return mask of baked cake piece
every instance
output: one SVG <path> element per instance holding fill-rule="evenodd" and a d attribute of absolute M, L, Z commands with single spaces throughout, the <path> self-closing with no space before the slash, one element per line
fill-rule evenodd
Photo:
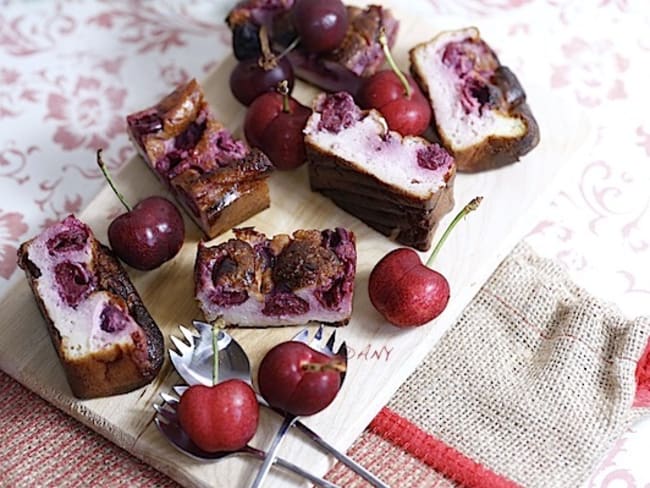
<path fill-rule="evenodd" d="M 416 46 L 410 51 L 411 69 L 414 77 L 429 98 L 433 110 L 436 129 L 442 143 L 455 158 L 459 171 L 474 172 L 495 168 L 512 163 L 534 148 L 539 143 L 539 128 L 526 101 L 526 95 L 514 73 L 500 63 L 495 53 L 480 36 L 477 28 L 468 28 L 455 31 L 443 32 L 430 41 Z"/>
<path fill-rule="evenodd" d="M 179 87 L 155 106 L 127 117 L 128 132 L 143 159 L 174 195 L 190 216 L 209 238 L 213 238 L 268 207 L 270 203 L 267 180 L 272 168 L 271 164 L 266 155 L 256 149 L 250 149 L 240 140 L 234 139 L 232 135 L 214 116 L 197 81 L 192 80 L 186 84 Z"/>
<path fill-rule="evenodd" d="M 453 206 L 453 183 L 455 175 L 455 161 L 443 148 L 420 137 L 406 136 L 389 130 L 383 117 L 377 110 L 361 111 L 348 93 L 340 92 L 335 94 L 321 95 L 315 100 L 313 114 L 307 122 L 304 132 L 311 189 L 325 195 L 340 207 L 375 229 L 405 245 L 424 251 L 429 249 L 438 222 Z"/>
<path fill-rule="evenodd" d="M 234 229 L 235 238 L 213 247 L 199 243 L 195 267 L 195 294 L 199 305 L 208 322 L 222 317 L 228 326 L 251 327 L 263 327 L 305 324 L 312 321 L 338 326 L 347 324 L 351 316 L 356 268 L 356 250 L 354 233 L 342 228 L 319 230 L 298 230 L 291 236 L 282 234 L 269 238 L 251 228 Z"/>
<path fill-rule="evenodd" d="M 364 78 L 371 76 L 384 65 L 385 58 L 382 48 L 378 41 L 379 28 L 383 26 L 390 46 L 394 44 L 398 32 L 399 24 L 390 10 L 377 5 L 371 5 L 364 8 L 346 5 L 348 24 L 346 35 L 338 48 L 330 52 L 317 54 L 308 52 L 299 45 L 287 54 L 297 77 L 326 91 L 346 91 L 355 94 Z M 292 0 L 246 0 L 237 4 L 231 11 L 226 20 L 233 33 L 234 53 L 238 53 L 238 38 L 250 46 L 240 50 L 248 54 L 260 49 L 256 44 L 259 26 L 264 25 L 268 28 L 275 48 L 279 52 L 287 48 L 298 36 L 292 24 Z"/>
<path fill-rule="evenodd" d="M 47 323 L 50 336 L 64 369 L 73 394 L 80 398 L 94 398 L 128 392 L 151 382 L 157 375 L 163 363 L 164 353 L 163 337 L 122 267 L 109 249 L 95 239 L 89 227 L 72 215 L 47 228 L 38 236 L 22 244 L 18 252 L 18 264 L 25 272 L 39 308 Z"/>

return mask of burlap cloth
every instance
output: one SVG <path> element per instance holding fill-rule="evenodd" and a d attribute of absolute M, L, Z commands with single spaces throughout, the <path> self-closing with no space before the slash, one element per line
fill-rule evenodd
<path fill-rule="evenodd" d="M 650 318 L 626 320 L 618 310 L 575 286 L 559 266 L 536 256 L 527 245 L 520 243 L 494 273 L 461 316 L 350 449 L 350 454 L 395 488 L 440 488 L 461 485 L 477 487 L 517 486 L 554 488 L 579 487 L 635 415 L 650 413 L 650 353 L 646 348 L 650 334 Z M 0 373 L 0 487 L 175 486 L 174 482 L 142 463 L 33 395 L 5 375 Z M 369 486 L 339 463 L 327 474 L 330 480 L 348 488 Z"/>
<path fill-rule="evenodd" d="M 649 413 L 650 365 L 649 355 L 650 317 L 626 320 L 614 306 L 596 298 L 574 284 L 560 266 L 549 260 L 540 258 L 524 243 L 516 247 L 482 288 L 458 321 L 443 337 L 417 369 L 399 389 L 370 427 L 371 434 L 390 439 L 422 463 L 413 465 L 414 477 L 409 479 L 406 471 L 383 477 L 394 486 L 444 486 L 448 484 L 422 467 L 429 466 L 466 486 L 580 487 L 611 445 L 624 431 L 635 416 Z M 336 466 L 331 478 L 348 486 L 357 486 L 357 480 Z M 357 443 L 357 456 L 365 457 L 364 447 Z M 392 465 L 391 459 L 383 456 L 382 465 Z M 365 439 L 365 450 L 374 449 Z"/>

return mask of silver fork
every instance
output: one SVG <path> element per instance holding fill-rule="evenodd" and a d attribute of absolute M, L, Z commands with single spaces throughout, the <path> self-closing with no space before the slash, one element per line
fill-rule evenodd
<path fill-rule="evenodd" d="M 204 322 L 195 320 L 193 324 L 196 334 L 183 326 L 179 326 L 183 339 L 173 336 L 169 336 L 178 351 L 169 350 L 170 358 L 177 372 L 186 383 L 190 385 L 197 384 L 212 385 L 212 325 Z M 223 330 L 219 330 L 218 342 L 219 356 L 219 382 L 232 377 L 251 383 L 250 364 L 246 353 L 238 342 Z M 386 484 L 365 468 L 344 453 L 338 450 L 315 432 L 298 419 L 291 427 L 295 427 L 316 444 L 376 488 L 390 488 Z M 303 329 L 293 339 L 306 343 L 309 339 L 309 329 Z M 315 336 L 319 340 L 311 346 L 321 351 L 323 330 L 322 326 L 316 331 Z M 258 400 L 261 405 L 268 407 L 263 398 L 258 395 Z M 283 415 L 279 410 L 271 409 L 277 413 Z M 330 351 L 333 346 L 333 340 L 330 346 Z"/>
<path fill-rule="evenodd" d="M 277 456 L 277 452 L 283 440 L 291 427 L 295 424 L 299 417 L 285 412 L 283 421 L 278 430 L 267 452 L 267 456 L 259 470 L 251 488 L 260 488 L 267 476 L 274 461 Z M 336 331 L 333 331 L 326 343 L 323 337 L 324 328 L 321 324 L 317 330 L 313 340 L 308 342 L 309 333 L 309 329 L 304 329 L 293 338 L 292 340 L 308 343 L 311 347 L 328 356 L 333 357 L 338 357 L 347 367 L 347 349 L 344 341 L 335 353 L 333 347 L 336 340 Z M 345 377 L 346 367 L 341 374 L 341 388 Z"/>
<path fill-rule="evenodd" d="M 250 456 L 263 462 L 268 455 L 263 451 L 248 445 L 236 451 L 210 452 L 204 451 L 191 441 L 180 425 L 177 415 L 178 399 L 188 387 L 173 387 L 177 396 L 164 393 L 159 394 L 163 400 L 163 404 L 154 404 L 154 408 L 157 413 L 154 419 L 155 424 L 159 430 L 170 442 L 177 449 L 195 459 L 203 461 L 214 461 L 234 456 Z M 306 471 L 292 463 L 278 457 L 274 460 L 273 464 L 292 472 L 302 477 L 317 486 L 324 488 L 340 488 L 333 484 Z"/>

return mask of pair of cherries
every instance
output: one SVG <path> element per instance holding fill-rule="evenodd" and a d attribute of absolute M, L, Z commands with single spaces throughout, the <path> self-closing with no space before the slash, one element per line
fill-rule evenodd
<path fill-rule="evenodd" d="M 267 352 L 259 366 L 258 383 L 261 395 L 272 406 L 292 415 L 301 416 L 312 415 L 326 408 L 335 398 L 341 386 L 341 364 L 335 359 L 321 353 L 301 342 L 289 341 L 278 344 Z M 190 386 L 181 397 L 178 410 L 180 425 L 194 443 L 206 452 L 233 451 L 245 446 L 255 434 L 259 416 L 259 406 L 255 393 L 249 384 L 240 380 L 228 380 L 210 387 L 201 385 Z"/>

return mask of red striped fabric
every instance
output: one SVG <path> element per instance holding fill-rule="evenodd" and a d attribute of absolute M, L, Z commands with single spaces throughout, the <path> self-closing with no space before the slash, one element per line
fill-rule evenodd
<path fill-rule="evenodd" d="M 448 478 L 468 488 L 517 488 L 519 485 L 497 474 L 419 428 L 418 426 L 388 408 L 383 408 L 370 424 L 370 430 L 387 439 Z"/>

